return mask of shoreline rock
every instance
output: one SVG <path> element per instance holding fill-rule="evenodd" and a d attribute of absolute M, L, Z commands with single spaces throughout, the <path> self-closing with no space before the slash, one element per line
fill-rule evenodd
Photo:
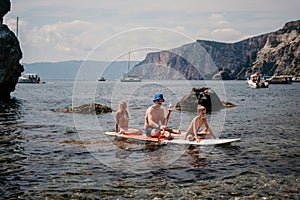
<path fill-rule="evenodd" d="M 9 12 L 11 8 L 11 4 L 10 0 L 1 0 L 0 3 L 0 24 L 4 23 L 3 22 L 3 17 Z"/>
<path fill-rule="evenodd" d="M 23 66 L 19 63 L 22 57 L 22 53 L 18 39 L 13 32 L 9 29 L 7 25 L 3 24 L 3 17 L 6 13 L 10 11 L 10 7 L 11 5 L 9 0 L 1 0 L 0 3 L 0 61 L 0 100 L 10 100 L 10 93 L 14 91 L 19 78 L 24 70 Z"/>

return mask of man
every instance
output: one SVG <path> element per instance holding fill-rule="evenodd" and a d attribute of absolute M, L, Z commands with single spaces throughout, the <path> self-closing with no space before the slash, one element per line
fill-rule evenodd
<path fill-rule="evenodd" d="M 149 137 L 160 137 L 161 131 L 162 130 L 167 127 L 163 126 L 165 123 L 164 111 L 163 108 L 161 108 L 162 103 L 165 101 L 163 97 L 163 94 L 156 94 L 153 99 L 154 105 L 151 106 L 147 109 L 145 117 L 145 124 L 144 126 L 146 134 Z M 170 135 L 166 130 L 165 133 Z"/>

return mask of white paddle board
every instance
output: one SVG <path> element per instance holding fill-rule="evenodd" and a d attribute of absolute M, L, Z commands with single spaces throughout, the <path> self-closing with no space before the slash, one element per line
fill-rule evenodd
<path fill-rule="evenodd" d="M 202 139 L 200 142 L 192 141 L 181 139 L 165 140 L 164 142 L 168 144 L 170 143 L 173 144 L 192 145 L 206 146 L 213 145 L 226 144 L 239 141 L 242 139 L 238 138 L 235 138 L 233 139 Z"/>
<path fill-rule="evenodd" d="M 121 138 L 135 139 L 137 140 L 154 142 L 158 142 L 162 144 L 170 144 L 189 145 L 193 145 L 206 146 L 213 145 L 226 144 L 239 141 L 241 140 L 240 138 L 228 139 L 203 139 L 199 142 L 186 140 L 181 138 L 180 136 L 174 134 L 174 139 L 170 140 L 169 140 L 165 138 L 157 139 L 159 138 L 148 137 L 144 134 L 138 134 L 140 135 L 132 134 L 121 134 L 114 132 L 105 132 L 106 135 L 115 136 Z"/>

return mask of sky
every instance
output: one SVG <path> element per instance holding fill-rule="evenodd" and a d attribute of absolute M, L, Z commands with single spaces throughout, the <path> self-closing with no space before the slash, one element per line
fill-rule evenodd
<path fill-rule="evenodd" d="M 294 0 L 163 0 L 84 0 L 50 0 L 11 0 L 11 11 L 4 18 L 4 23 L 8 25 L 11 30 L 16 33 L 17 16 L 19 20 L 18 36 L 23 54 L 22 63 L 47 62 L 55 62 L 71 60 L 98 60 L 102 61 L 137 60 L 143 60 L 147 53 L 175 48 L 199 40 L 208 40 L 231 43 L 262 34 L 278 30 L 287 22 L 300 19 L 300 0 Z"/>

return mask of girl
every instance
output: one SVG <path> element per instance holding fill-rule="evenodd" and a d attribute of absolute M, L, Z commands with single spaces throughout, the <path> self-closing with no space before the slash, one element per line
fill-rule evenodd
<path fill-rule="evenodd" d="M 141 134 L 142 132 L 140 130 L 136 129 L 129 129 L 129 125 L 128 127 L 129 121 L 129 117 L 128 113 L 126 109 L 127 109 L 127 105 L 126 101 L 121 101 L 119 104 L 119 109 L 116 114 L 116 132 L 122 134 Z M 120 128 L 120 132 L 119 130 Z"/>

